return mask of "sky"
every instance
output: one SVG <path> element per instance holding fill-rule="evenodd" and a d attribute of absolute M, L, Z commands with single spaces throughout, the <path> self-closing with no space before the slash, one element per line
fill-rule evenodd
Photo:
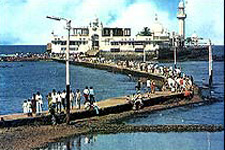
<path fill-rule="evenodd" d="M 0 0 L 0 45 L 46 45 L 50 40 L 52 30 L 56 34 L 61 35 L 65 35 L 66 31 L 64 28 L 65 22 L 61 21 L 59 22 L 45 18 L 47 15 L 67 18 L 72 20 L 72 27 L 85 27 L 97 16 L 104 26 L 109 27 L 128 27 L 132 29 L 132 35 L 135 35 L 145 27 L 149 27 L 151 30 L 151 26 L 154 22 L 155 14 L 157 14 L 159 20 L 168 31 L 173 31 L 178 32 L 178 21 L 176 17 L 179 0 Z M 194 32 L 199 36 L 207 39 L 210 38 L 215 45 L 224 45 L 224 0 L 185 0 L 185 4 L 187 17 L 185 21 L 186 27 L 186 36 L 191 36 Z"/>

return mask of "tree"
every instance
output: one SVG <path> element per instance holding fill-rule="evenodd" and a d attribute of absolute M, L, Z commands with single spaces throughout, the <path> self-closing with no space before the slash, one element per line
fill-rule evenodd
<path fill-rule="evenodd" d="M 187 44 L 190 44 L 192 41 L 191 37 L 187 37 L 185 41 L 186 41 Z"/>
<path fill-rule="evenodd" d="M 146 27 L 144 27 L 142 31 L 138 33 L 138 35 L 143 36 L 151 36 L 152 33 L 150 32 L 150 28 Z"/>

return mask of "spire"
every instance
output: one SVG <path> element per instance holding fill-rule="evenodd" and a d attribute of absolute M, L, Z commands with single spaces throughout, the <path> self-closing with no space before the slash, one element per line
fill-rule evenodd
<path fill-rule="evenodd" d="M 184 8 L 184 0 L 180 0 L 178 7 L 179 8 Z"/>
<path fill-rule="evenodd" d="M 156 12 L 155 17 L 155 21 L 157 22 L 158 21 L 158 17 Z"/>

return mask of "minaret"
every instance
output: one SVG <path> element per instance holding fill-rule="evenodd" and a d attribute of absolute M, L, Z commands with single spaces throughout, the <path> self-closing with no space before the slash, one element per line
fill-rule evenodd
<path fill-rule="evenodd" d="M 185 13 L 184 1 L 182 0 L 180 0 L 178 7 L 178 12 L 177 16 L 179 23 L 179 35 L 185 39 L 185 19 L 187 16 Z"/>

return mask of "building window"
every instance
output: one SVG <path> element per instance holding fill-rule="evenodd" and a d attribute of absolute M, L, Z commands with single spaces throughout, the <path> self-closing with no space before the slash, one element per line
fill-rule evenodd
<path fill-rule="evenodd" d="M 66 45 L 67 43 L 67 41 L 63 41 L 62 40 L 61 45 Z"/>
<path fill-rule="evenodd" d="M 131 29 L 128 28 L 124 29 L 124 35 L 126 36 L 130 36 L 131 34 L 130 30 Z"/>
<path fill-rule="evenodd" d="M 103 31 L 102 35 L 105 36 L 110 36 L 110 28 L 104 28 Z"/>

